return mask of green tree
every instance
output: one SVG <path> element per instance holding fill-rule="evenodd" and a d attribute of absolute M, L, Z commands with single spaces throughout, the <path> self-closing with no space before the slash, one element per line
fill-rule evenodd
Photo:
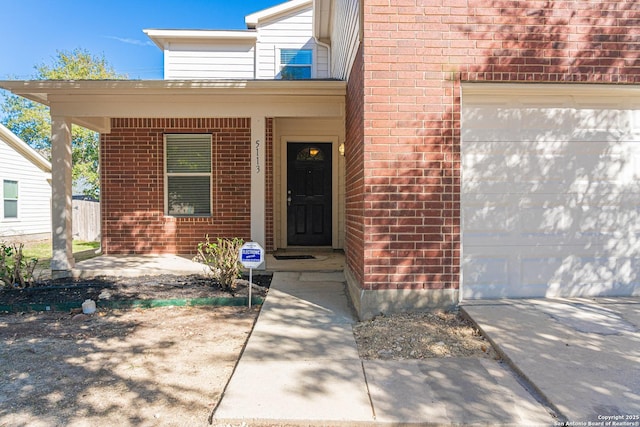
<path fill-rule="evenodd" d="M 13 132 L 30 145 L 47 159 L 51 159 L 51 132 L 49 108 L 43 105 L 12 94 L 4 95 L 4 101 L 1 107 L 4 114 L 3 123 Z M 118 74 L 115 70 L 107 61 L 104 56 L 96 56 L 83 49 L 78 48 L 72 51 L 58 51 L 50 64 L 44 63 L 34 67 L 36 71 L 31 79 L 38 80 L 102 80 L 127 79 L 126 75 Z M 72 138 L 73 176 L 74 186 L 81 188 L 84 194 L 99 198 L 99 134 L 88 129 L 72 125 Z"/>

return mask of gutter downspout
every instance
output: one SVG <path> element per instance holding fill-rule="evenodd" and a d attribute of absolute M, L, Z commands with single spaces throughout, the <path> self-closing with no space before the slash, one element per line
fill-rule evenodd
<path fill-rule="evenodd" d="M 323 47 L 327 49 L 327 57 L 328 77 L 331 78 L 333 74 L 333 71 L 331 67 L 331 46 L 328 44 L 320 41 L 315 34 L 315 30 L 314 33 L 314 39 L 317 44 L 318 45 Z"/>

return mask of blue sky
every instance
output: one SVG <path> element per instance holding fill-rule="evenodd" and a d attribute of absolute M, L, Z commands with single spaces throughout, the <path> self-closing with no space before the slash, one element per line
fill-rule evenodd
<path fill-rule="evenodd" d="M 0 79 L 29 79 L 35 73 L 34 66 L 43 63 L 50 63 L 58 50 L 87 49 L 91 54 L 104 55 L 108 62 L 120 73 L 126 74 L 133 79 L 162 79 L 163 67 L 162 51 L 141 31 L 148 28 L 161 29 L 246 29 L 243 16 L 285 2 L 285 0 L 79 0 L 0 0 L 2 19 L 0 26 Z"/>

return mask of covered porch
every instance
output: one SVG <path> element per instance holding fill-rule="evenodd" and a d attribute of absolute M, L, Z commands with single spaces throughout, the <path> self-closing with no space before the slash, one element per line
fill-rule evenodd
<path fill-rule="evenodd" d="M 101 133 L 101 181 L 107 176 L 114 182 L 114 174 L 108 176 L 110 156 L 123 145 L 135 146 L 142 130 L 133 128 L 125 129 L 115 138 L 109 138 L 116 124 L 144 121 L 152 126 L 160 120 L 164 125 L 153 129 L 159 135 L 165 134 L 169 128 L 184 132 L 198 127 L 199 120 L 216 120 L 237 119 L 247 123 L 246 135 L 240 139 L 243 149 L 234 154 L 234 138 L 221 156 L 237 156 L 234 163 L 227 163 L 232 173 L 235 164 L 246 172 L 246 195 L 235 197 L 236 206 L 241 203 L 247 207 L 233 213 L 229 224 L 247 224 L 229 231 L 239 230 L 237 237 L 258 242 L 270 251 L 290 246 L 287 239 L 288 217 L 287 147 L 293 143 L 321 143 L 329 148 L 331 161 L 330 248 L 342 249 L 344 240 L 344 161 L 339 149 L 344 143 L 345 82 L 337 81 L 122 81 L 1 81 L 0 87 L 50 107 L 52 131 L 52 276 L 57 277 L 71 276 L 74 263 L 71 247 L 72 238 L 71 125 L 76 124 Z M 107 254 L 161 254 L 188 247 L 190 241 L 178 244 L 177 234 L 187 230 L 190 238 L 202 241 L 207 233 L 216 238 L 216 227 L 220 218 L 201 219 L 176 217 L 168 212 L 164 177 L 166 172 L 164 147 L 158 142 L 158 152 L 140 151 L 130 157 L 128 166 L 154 174 L 148 182 L 142 182 L 139 175 L 115 177 L 121 185 L 116 192 L 105 186 L 101 189 L 102 209 L 103 248 Z M 127 228 L 116 222 L 105 220 L 115 206 L 113 199 L 129 197 L 140 205 L 132 208 L 127 222 L 149 223 L 149 218 L 135 215 L 146 210 L 152 211 L 161 221 L 152 226 L 161 228 L 160 235 L 147 235 L 144 227 Z M 114 245 L 114 224 L 118 224 L 118 234 L 128 233 L 128 239 L 145 242 L 156 239 L 156 249 L 136 245 L 124 246 Z M 148 210 L 143 196 L 127 194 L 141 184 L 150 187 L 148 194 L 158 198 L 158 203 Z M 181 128 L 174 126 L 174 120 L 189 124 Z M 223 138 L 227 136 L 225 129 L 218 129 Z"/>

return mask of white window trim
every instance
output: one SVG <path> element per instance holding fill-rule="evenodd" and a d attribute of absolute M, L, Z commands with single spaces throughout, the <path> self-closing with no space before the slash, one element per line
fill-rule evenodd
<path fill-rule="evenodd" d="M 310 65 L 311 69 L 311 77 L 312 79 L 316 78 L 317 72 L 316 66 L 317 66 L 317 55 L 315 47 L 302 46 L 300 47 L 280 47 L 276 48 L 275 58 L 276 60 L 276 75 L 278 79 L 282 79 L 281 73 L 283 66 L 281 62 L 281 50 L 311 50 L 311 64 L 307 65 L 289 65 L 295 67 L 306 67 Z"/>
<path fill-rule="evenodd" d="M 1 207 L 2 211 L 2 216 L 0 217 L 3 222 L 15 222 L 20 220 L 20 201 L 19 203 L 20 195 L 20 184 L 18 180 L 12 179 L 2 179 L 2 200 L 3 202 Z M 8 218 L 5 217 L 4 203 L 6 199 L 4 193 L 4 182 L 7 181 L 15 182 L 18 188 L 18 198 L 9 200 L 16 200 L 16 217 L 12 217 Z"/>
<path fill-rule="evenodd" d="M 168 133 L 163 135 L 163 169 L 164 191 L 164 214 L 169 217 L 184 218 L 204 218 L 213 217 L 213 153 L 213 139 L 211 134 L 205 133 Z M 210 149 L 212 162 L 210 173 L 167 173 L 167 135 L 189 135 L 203 137 L 205 136 L 209 138 Z M 169 191 L 168 184 L 169 176 L 209 176 L 210 180 L 210 198 L 209 215 L 190 215 L 189 214 L 181 215 L 169 214 Z"/>

